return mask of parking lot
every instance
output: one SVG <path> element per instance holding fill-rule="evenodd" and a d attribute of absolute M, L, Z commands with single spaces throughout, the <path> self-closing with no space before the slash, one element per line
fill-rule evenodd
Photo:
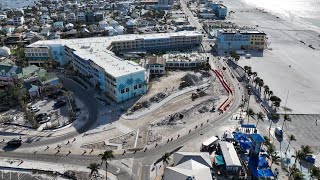
<path fill-rule="evenodd" d="M 299 149 L 301 145 L 308 145 L 312 147 L 315 152 L 315 154 L 319 154 L 320 152 L 320 115 L 292 115 L 290 116 L 292 120 L 285 123 L 284 127 L 284 131 L 285 131 L 287 135 L 289 135 L 293 134 L 297 139 L 297 141 L 292 143 L 292 145 L 296 148 L 294 149 Z M 318 121 L 316 124 L 316 119 L 318 119 Z"/>
<path fill-rule="evenodd" d="M 44 100 L 40 100 L 34 103 L 27 104 L 30 106 L 34 106 L 40 109 L 39 110 L 39 111 L 35 113 L 36 117 L 40 114 L 45 113 L 46 113 L 49 118 L 50 116 L 50 119 L 47 124 L 49 126 L 58 127 L 68 122 L 68 112 L 69 104 L 67 103 L 67 104 L 63 106 L 58 108 L 54 107 L 54 105 L 57 101 L 61 100 L 66 102 L 68 102 L 65 96 L 61 96 L 56 99 L 45 98 Z M 44 120 L 41 122 L 46 122 L 46 120 Z"/>
<path fill-rule="evenodd" d="M 33 100 L 35 101 L 27 104 L 27 110 L 33 112 L 38 123 L 44 127 L 41 128 L 54 128 L 63 126 L 68 123 L 69 119 L 69 115 L 68 108 L 70 108 L 70 106 L 66 97 L 64 96 L 60 96 L 55 99 L 53 99 L 46 97 L 42 99 Z M 23 126 L 30 126 L 30 124 L 26 119 L 24 114 L 21 110 L 17 109 L 13 110 L 13 109 L 8 111 L 1 114 L 3 116 L 5 116 L 11 119 L 10 122 L 16 124 Z M 64 104 L 60 107 L 55 107 L 54 104 L 58 101 L 64 101 Z M 43 114 L 42 118 L 39 117 Z"/>
<path fill-rule="evenodd" d="M 18 172 L 14 172 L 0 171 L 0 180 L 50 180 L 55 178 L 53 177 L 46 177 L 34 174 L 28 173 Z"/>

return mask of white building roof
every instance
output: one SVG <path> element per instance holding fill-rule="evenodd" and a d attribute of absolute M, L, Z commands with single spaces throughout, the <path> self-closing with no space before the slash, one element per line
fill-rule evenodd
<path fill-rule="evenodd" d="M 219 143 L 225 162 L 226 166 L 237 166 L 241 167 L 241 164 L 235 149 L 232 143 L 226 142 L 227 141 L 222 141 Z"/>
<path fill-rule="evenodd" d="M 185 162 L 192 159 L 193 160 L 198 162 L 210 168 L 212 167 L 212 164 L 210 158 L 209 153 L 205 152 L 177 152 L 173 154 L 174 164 L 177 165 Z"/>
<path fill-rule="evenodd" d="M 189 160 L 185 162 L 174 167 L 167 167 L 165 170 L 164 175 L 164 179 L 167 180 L 212 180 L 212 175 L 210 171 L 210 168 L 196 161 L 192 160 Z"/>
<path fill-rule="evenodd" d="M 125 35 L 121 35 L 109 37 L 95 37 L 91 38 L 69 39 L 58 39 L 52 40 L 38 41 L 26 47 L 47 47 L 56 45 L 67 46 L 75 50 L 75 54 L 84 59 L 90 60 L 94 62 L 101 67 L 105 69 L 105 71 L 116 77 L 122 76 L 131 73 L 145 70 L 137 64 L 130 61 L 125 61 L 118 57 L 112 52 L 109 49 L 112 42 L 122 42 L 133 41 L 137 39 L 159 39 L 166 38 L 174 36 L 198 36 L 202 33 L 191 31 L 180 31 L 182 32 L 168 33 L 161 33 L 153 34 L 137 35 L 133 34 Z"/>

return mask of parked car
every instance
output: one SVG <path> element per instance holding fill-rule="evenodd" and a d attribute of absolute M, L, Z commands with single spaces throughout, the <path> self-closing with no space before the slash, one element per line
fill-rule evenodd
<path fill-rule="evenodd" d="M 68 103 L 64 102 L 66 101 L 61 100 L 57 101 L 55 104 L 54 102 L 54 107 L 57 108 L 59 108 L 64 106 Z"/>
<path fill-rule="evenodd" d="M 50 116 L 49 116 L 45 113 L 41 113 L 36 116 L 36 121 L 39 122 L 43 121 L 46 122 L 50 120 Z"/>
<path fill-rule="evenodd" d="M 308 162 L 312 164 L 316 163 L 315 162 L 315 156 L 313 155 L 306 155 L 304 159 Z"/>
<path fill-rule="evenodd" d="M 31 112 L 38 112 L 40 109 L 38 107 L 34 106 L 30 106 L 29 109 Z"/>
<path fill-rule="evenodd" d="M 275 135 L 278 135 L 276 136 L 282 137 L 283 135 L 283 131 L 280 127 L 276 127 L 278 128 L 275 128 Z"/>
<path fill-rule="evenodd" d="M 7 141 L 7 146 L 13 146 L 18 147 L 16 146 L 21 146 L 22 142 L 22 140 L 18 139 L 14 139 L 10 140 L 8 143 Z"/>

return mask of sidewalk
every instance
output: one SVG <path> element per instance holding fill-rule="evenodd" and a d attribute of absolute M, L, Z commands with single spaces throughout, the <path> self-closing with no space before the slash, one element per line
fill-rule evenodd
<path fill-rule="evenodd" d="M 0 166 L 4 167 L 8 167 L 18 169 L 22 172 L 28 172 L 33 169 L 50 171 L 57 172 L 61 173 L 62 174 L 67 170 L 84 172 L 89 173 L 90 173 L 90 169 L 83 166 L 67 165 L 55 163 L 46 163 L 38 161 L 34 161 L 26 160 L 23 161 L 19 159 L 9 158 L 1 158 L 0 162 Z M 118 180 L 118 178 L 114 175 L 112 173 L 108 172 L 108 179 L 113 180 Z M 100 169 L 99 172 L 100 175 L 103 176 L 102 179 L 105 178 L 105 170 Z"/>

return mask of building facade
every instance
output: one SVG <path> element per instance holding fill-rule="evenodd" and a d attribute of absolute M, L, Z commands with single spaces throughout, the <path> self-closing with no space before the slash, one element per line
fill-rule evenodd
<path fill-rule="evenodd" d="M 255 30 L 218 30 L 217 33 L 216 38 L 217 36 L 216 48 L 219 50 L 229 51 L 242 50 L 264 50 L 266 47 L 266 33 Z"/>
<path fill-rule="evenodd" d="M 225 19 L 227 15 L 227 7 L 224 5 L 220 3 L 212 3 L 211 5 L 211 9 L 213 10 L 215 14 L 218 19 Z"/>
<path fill-rule="evenodd" d="M 131 61 L 126 61 L 116 56 L 116 52 L 135 50 L 144 50 L 148 51 L 161 50 L 190 47 L 194 47 L 201 44 L 202 38 L 202 34 L 195 32 L 188 31 L 184 32 L 163 34 L 133 35 L 124 35 L 109 37 L 90 38 L 78 39 L 42 41 L 39 41 L 26 47 L 25 50 L 26 56 L 30 63 L 38 63 L 52 61 L 57 61 L 62 65 L 70 61 L 78 74 L 93 85 L 97 87 L 103 92 L 117 102 L 121 102 L 131 98 L 145 93 L 147 89 L 147 75 L 146 70 L 137 64 Z"/>

